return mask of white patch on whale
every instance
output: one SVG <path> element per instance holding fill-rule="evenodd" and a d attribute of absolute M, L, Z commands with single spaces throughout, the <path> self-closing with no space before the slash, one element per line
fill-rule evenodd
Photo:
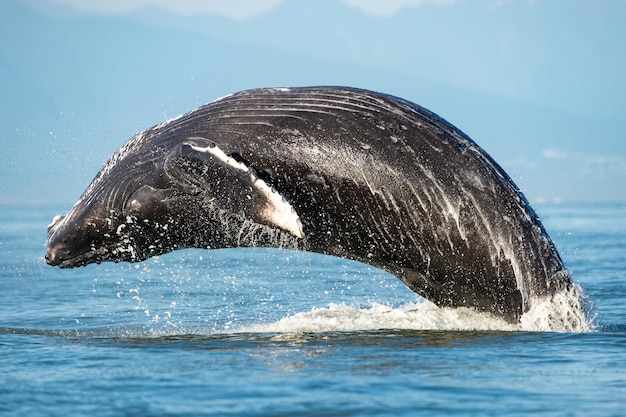
<path fill-rule="evenodd" d="M 47 227 L 48 230 L 52 229 L 56 224 L 62 220 L 65 216 L 59 215 L 55 215 L 51 222 Z"/>
<path fill-rule="evenodd" d="M 225 153 L 216 145 L 202 147 L 189 143 L 189 146 L 196 151 L 207 153 L 216 159 L 228 166 L 245 173 L 249 174 L 252 185 L 264 198 L 267 203 L 260 211 L 260 215 L 263 220 L 284 230 L 298 238 L 303 238 L 304 234 L 301 221 L 296 211 L 284 197 L 268 184 L 260 178 L 245 164 L 237 161 Z"/>

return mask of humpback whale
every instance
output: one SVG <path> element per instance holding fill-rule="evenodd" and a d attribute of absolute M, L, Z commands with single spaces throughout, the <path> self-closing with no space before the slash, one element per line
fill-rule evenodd
<path fill-rule="evenodd" d="M 450 123 L 419 105 L 396 97 L 360 89 L 339 87 L 251 89 L 221 98 L 137 134 L 114 153 L 66 216 L 56 216 L 48 228 L 47 264 L 66 268 L 108 261 L 136 262 L 181 248 L 277 247 L 317 252 L 368 263 L 394 274 L 416 293 L 442 307 L 468 307 L 487 312 L 514 323 L 537 302 L 572 290 L 573 283 L 554 244 L 526 199 L 505 171 L 476 143 Z"/>

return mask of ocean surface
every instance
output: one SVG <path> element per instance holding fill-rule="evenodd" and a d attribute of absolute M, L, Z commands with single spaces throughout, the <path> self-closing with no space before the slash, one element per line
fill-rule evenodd
<path fill-rule="evenodd" d="M 65 213 L 70 207 L 0 207 L 0 416 L 190 416 L 213 415 L 252 416 L 503 416 L 626 416 L 626 205 L 541 205 L 536 208 L 576 282 L 583 288 L 590 304 L 589 331 L 575 333 L 544 331 L 539 316 L 517 327 L 467 309 L 440 309 L 413 294 L 395 277 L 367 265 L 308 253 L 274 250 L 183 250 L 136 264 L 101 264 L 66 271 L 50 267 L 44 263 L 46 227 L 55 214 Z"/>

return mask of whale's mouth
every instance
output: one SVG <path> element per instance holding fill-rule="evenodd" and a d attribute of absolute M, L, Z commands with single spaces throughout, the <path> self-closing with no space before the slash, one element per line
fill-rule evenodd
<path fill-rule="evenodd" d="M 99 264 L 108 259 L 108 255 L 111 251 L 107 248 L 101 248 L 73 256 L 63 256 L 62 250 L 56 250 L 49 248 L 45 256 L 46 263 L 51 266 L 57 266 L 64 269 L 85 266 L 89 264 L 95 263 Z"/>
<path fill-rule="evenodd" d="M 145 260 L 147 256 L 142 256 L 138 254 L 133 246 L 124 242 L 120 242 L 108 246 L 104 246 L 87 251 L 73 256 L 69 251 L 64 251 L 62 247 L 49 247 L 45 256 L 46 263 L 52 266 L 56 266 L 65 269 L 84 266 L 95 263 L 99 264 L 106 261 L 119 262 L 137 262 Z"/>
<path fill-rule="evenodd" d="M 99 264 L 105 261 L 120 262 L 137 262 L 146 258 L 138 256 L 133 239 L 129 236 L 120 234 L 121 226 L 118 227 L 117 239 L 112 239 L 112 233 L 101 233 L 93 235 L 83 232 L 84 236 L 80 235 L 81 230 L 76 226 L 76 222 L 71 214 L 74 209 L 67 216 L 55 216 L 48 228 L 47 250 L 44 257 L 47 264 L 51 266 L 55 266 L 66 269 L 84 266 L 95 263 Z"/>

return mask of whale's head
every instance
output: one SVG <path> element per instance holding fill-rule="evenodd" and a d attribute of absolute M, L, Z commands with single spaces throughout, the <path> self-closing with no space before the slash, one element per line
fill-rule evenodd
<path fill-rule="evenodd" d="M 139 134 L 117 151 L 103 167 L 94 180 L 66 216 L 56 216 L 48 227 L 48 245 L 45 260 L 50 265 L 68 268 L 106 261 L 121 261 L 136 262 L 177 249 L 188 247 L 221 248 L 241 245 L 242 228 L 254 225 L 263 226 L 298 239 L 304 238 L 301 221 L 290 203 L 236 153 L 227 154 L 215 143 L 205 138 L 191 137 L 168 146 L 155 144 Z"/>

